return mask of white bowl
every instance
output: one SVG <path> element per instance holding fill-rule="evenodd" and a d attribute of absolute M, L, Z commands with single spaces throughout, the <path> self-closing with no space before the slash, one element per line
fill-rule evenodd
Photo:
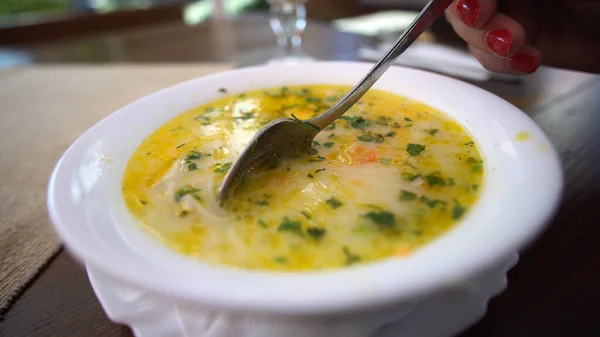
<path fill-rule="evenodd" d="M 503 280 L 507 261 L 542 230 L 558 205 L 562 188 L 562 174 L 558 158 L 549 140 L 531 119 L 515 107 L 492 94 L 460 81 L 413 69 L 393 67 L 378 81 L 375 87 L 423 102 L 454 117 L 471 133 L 480 147 L 486 162 L 486 182 L 479 201 L 460 224 L 407 259 L 391 259 L 338 270 L 298 273 L 248 271 L 205 264 L 172 251 L 145 233 L 127 210 L 121 192 L 121 181 L 127 161 L 143 139 L 160 126 L 180 113 L 218 98 L 218 88 L 225 87 L 233 94 L 255 89 L 286 85 L 313 84 L 355 84 L 370 69 L 371 63 L 317 62 L 303 64 L 248 68 L 221 73 L 188 81 L 152 94 L 118 110 L 89 129 L 68 149 L 55 168 L 49 183 L 48 204 L 51 220 L 69 250 L 93 269 L 121 283 L 200 313 L 227 313 L 225 323 L 240 324 L 240 317 L 263 319 L 261 336 L 271 333 L 281 336 L 281 326 L 300 332 L 308 332 L 317 317 L 335 317 L 338 323 L 316 325 L 309 335 L 343 333 L 335 328 L 390 307 L 400 309 L 394 319 L 415 310 L 415 305 L 447 288 L 498 270 Z M 364 336 L 391 319 L 366 319 L 372 324 L 362 329 L 352 329 L 342 336 Z M 483 304 L 481 315 L 488 299 L 501 288 L 477 297 Z M 520 132 L 528 132 L 532 137 L 526 141 L 515 141 Z M 141 320 L 117 318 L 113 318 L 134 326 Z M 196 335 L 215 336 L 202 329 Z M 302 324 L 286 324 L 302 317 Z"/>

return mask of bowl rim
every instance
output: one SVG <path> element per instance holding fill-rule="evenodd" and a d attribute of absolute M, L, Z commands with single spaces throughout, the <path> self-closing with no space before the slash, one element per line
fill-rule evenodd
<path fill-rule="evenodd" d="M 312 314 L 316 312 L 336 312 L 391 304 L 401 299 L 409 299 L 429 293 L 442 286 L 449 286 L 480 272 L 494 263 L 498 263 L 507 256 L 526 245 L 538 235 L 553 215 L 559 203 L 563 187 L 563 174 L 558 156 L 550 141 L 532 119 L 506 101 L 473 85 L 440 75 L 420 70 L 395 66 L 391 68 L 411 76 L 425 77 L 459 87 L 505 109 L 511 120 L 527 126 L 547 149 L 548 158 L 544 172 L 540 175 L 552 184 L 547 186 L 542 204 L 531 217 L 535 218 L 524 225 L 522 231 L 507 234 L 506 238 L 484 242 L 472 242 L 471 251 L 465 249 L 454 251 L 448 256 L 436 262 L 438 269 L 432 272 L 432 266 L 421 266 L 408 264 L 420 277 L 412 277 L 399 272 L 400 264 L 396 261 L 380 261 L 349 268 L 318 272 L 284 273 L 261 271 L 232 270 L 214 265 L 209 268 L 222 277 L 238 277 L 250 280 L 264 280 L 267 285 L 253 293 L 246 287 L 230 288 L 219 293 L 208 287 L 218 284 L 213 282 L 209 285 L 194 285 L 181 280 L 174 283 L 172 279 L 155 274 L 156 279 L 149 280 L 147 271 L 143 272 L 132 267 L 113 263 L 97 251 L 89 250 L 86 241 L 78 239 L 70 229 L 71 224 L 65 223 L 64 214 L 76 209 L 64 209 L 57 207 L 58 192 L 62 187 L 58 176 L 66 169 L 65 163 L 75 155 L 77 149 L 84 145 L 91 133 L 136 108 L 141 102 L 165 95 L 198 83 L 216 81 L 226 76 L 249 76 L 257 72 L 274 72 L 288 70 L 294 67 L 306 67 L 310 68 L 329 67 L 344 69 L 354 68 L 365 69 L 372 67 L 370 62 L 320 61 L 306 65 L 259 66 L 231 70 L 193 79 L 165 88 L 141 98 L 117 110 L 97 123 L 81 135 L 66 151 L 54 168 L 48 186 L 47 203 L 50 217 L 55 229 L 69 250 L 84 261 L 132 285 L 186 301 L 197 302 L 214 307 L 275 313 Z M 383 275 L 382 271 L 391 272 L 389 280 L 382 280 L 376 285 L 384 288 L 359 296 L 348 296 L 350 290 L 362 291 L 375 284 L 350 285 L 343 281 L 361 278 L 372 273 Z M 340 281 L 339 285 L 320 292 L 320 297 L 304 288 L 286 295 L 277 288 L 285 281 L 314 286 L 323 283 L 331 286 Z M 402 286 L 395 285 L 401 275 L 405 276 Z M 267 293 L 268 287 L 273 287 L 274 294 Z M 514 196 L 523 202 L 523 195 Z M 451 268 L 446 268 L 450 262 L 455 262 Z M 486 152 L 482 147 L 481 152 L 486 157 Z M 471 212 L 480 207 L 476 204 Z M 472 254 L 475 249 L 480 249 L 476 254 Z M 223 288 L 230 285 L 223 282 Z M 524 191 L 524 195 L 529 195 L 529 191 Z M 475 240 L 476 236 L 469 238 Z"/>

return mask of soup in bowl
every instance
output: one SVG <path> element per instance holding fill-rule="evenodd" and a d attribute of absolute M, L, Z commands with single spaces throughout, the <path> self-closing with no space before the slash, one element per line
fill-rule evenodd
<path fill-rule="evenodd" d="M 147 96 L 115 112 L 83 134 L 67 151 L 55 168 L 49 185 L 48 202 L 52 222 L 67 247 L 88 266 L 123 286 L 143 290 L 146 296 L 158 296 L 168 311 L 174 301 L 194 313 L 232 313 L 231 322 L 243 325 L 236 315 L 265 318 L 264 334 L 287 323 L 293 330 L 340 334 L 353 324 L 365 324 L 348 336 L 365 336 L 379 326 L 416 310 L 414 304 L 466 281 L 498 284 L 483 292 L 465 292 L 459 303 L 483 303 L 503 288 L 507 262 L 542 230 L 557 206 L 562 188 L 561 170 L 555 151 L 546 136 L 529 117 L 502 99 L 460 81 L 416 70 L 393 66 L 355 107 L 317 136 L 310 151 L 299 158 L 270 161 L 241 184 L 230 202 L 219 208 L 215 193 L 225 173 L 247 142 L 268 121 L 282 117 L 309 118 L 327 109 L 369 70 L 370 64 L 339 62 L 319 62 L 307 64 L 247 68 L 195 79 Z M 445 320 L 464 327 L 481 316 L 484 306 L 478 304 L 468 320 L 450 320 L 457 307 L 450 306 Z M 131 316 L 149 315 L 138 307 L 121 320 L 132 326 L 144 321 Z M 334 325 L 306 317 L 338 317 Z M 391 307 L 403 309 L 390 316 L 381 314 Z M 479 279 L 486 272 L 494 277 Z"/>
<path fill-rule="evenodd" d="M 158 235 L 164 243 L 180 252 L 204 261 L 250 269 L 307 270 L 341 267 L 392 257 L 405 257 L 456 224 L 476 201 L 483 183 L 484 171 L 483 159 L 473 139 L 458 122 L 426 105 L 379 90 L 372 90 L 343 116 L 316 137 L 309 152 L 296 159 L 281 160 L 274 159 L 244 181 L 223 209 L 217 199 L 218 188 L 232 163 L 260 128 L 277 118 L 290 117 L 309 119 L 327 110 L 352 88 L 344 86 L 313 85 L 271 88 L 228 96 L 226 87 L 218 89 L 226 97 L 188 111 L 171 120 L 145 139 L 128 163 L 123 180 L 123 192 L 127 206 L 143 227 Z"/>

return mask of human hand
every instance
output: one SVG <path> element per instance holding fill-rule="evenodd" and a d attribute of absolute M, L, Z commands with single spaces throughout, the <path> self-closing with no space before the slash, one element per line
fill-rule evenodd
<path fill-rule="evenodd" d="M 600 72 L 600 0 L 456 0 L 446 11 L 446 18 L 458 35 L 469 44 L 469 50 L 486 69 L 494 72 L 516 74 L 527 74 L 535 72 L 541 63 L 554 66 L 594 72 Z"/>

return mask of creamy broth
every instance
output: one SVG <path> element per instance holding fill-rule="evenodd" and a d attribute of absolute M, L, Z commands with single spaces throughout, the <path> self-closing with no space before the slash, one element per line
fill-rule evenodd
<path fill-rule="evenodd" d="M 484 175 L 483 160 L 471 136 L 455 121 L 426 105 L 382 91 L 371 90 L 339 120 L 318 135 L 310 152 L 300 159 L 276 161 L 251 176 L 239 187 L 233 200 L 224 208 L 219 207 L 216 198 L 217 189 L 229 167 L 253 135 L 270 120 L 293 115 L 300 119 L 308 119 L 324 111 L 351 89 L 344 86 L 313 85 L 270 89 L 229 96 L 225 89 L 219 89 L 224 98 L 184 113 L 169 121 L 144 140 L 128 162 L 122 186 L 126 205 L 143 226 L 175 250 L 203 261 L 250 269 L 305 270 L 336 268 L 393 257 L 405 258 L 421 246 L 441 235 L 463 218 L 478 198 Z"/>

